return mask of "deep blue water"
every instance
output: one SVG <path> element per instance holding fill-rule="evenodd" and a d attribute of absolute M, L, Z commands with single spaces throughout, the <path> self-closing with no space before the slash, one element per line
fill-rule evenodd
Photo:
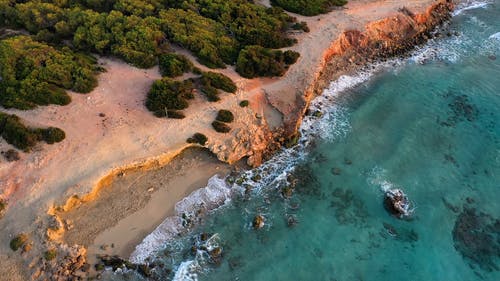
<path fill-rule="evenodd" d="M 323 117 L 307 117 L 303 129 L 303 137 L 299 146 L 283 152 L 259 169 L 234 178 L 245 178 L 242 186 L 252 190 L 235 196 L 230 203 L 207 216 L 201 224 L 188 234 L 168 244 L 158 260 L 173 272 L 163 271 L 168 278 L 211 280 L 500 280 L 500 15 L 500 0 L 483 7 L 467 10 L 455 16 L 447 30 L 452 34 L 434 40 L 405 60 L 395 60 L 354 77 L 345 77 L 334 83 L 313 106 L 313 110 L 321 110 Z M 390 215 L 383 207 L 383 188 L 397 188 L 405 190 L 415 208 L 410 219 L 402 220 Z M 221 247 L 223 255 L 218 261 L 211 261 L 204 250 L 190 250 L 199 233 L 214 234 L 208 247 Z M 255 231 L 251 225 L 253 218 L 260 213 L 265 218 L 265 227 Z M 293 189 L 282 191 L 292 182 L 297 183 Z M 291 220 L 298 222 L 289 227 Z"/>

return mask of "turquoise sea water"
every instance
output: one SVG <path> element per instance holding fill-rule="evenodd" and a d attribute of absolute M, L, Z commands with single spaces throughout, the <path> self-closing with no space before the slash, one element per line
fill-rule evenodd
<path fill-rule="evenodd" d="M 481 7 L 457 13 L 447 30 L 452 34 L 434 40 L 414 53 L 412 57 L 387 63 L 353 77 L 342 77 L 315 102 L 311 111 L 319 110 L 324 114 L 321 118 L 307 117 L 303 126 L 303 135 L 300 146 L 283 152 L 256 171 L 248 172 L 243 186 L 248 185 L 249 192 L 236 192 L 230 203 L 206 216 L 201 224 L 188 233 L 165 246 L 156 262 L 164 264 L 163 269 L 156 269 L 164 278 L 180 280 L 402 280 L 500 280 L 500 0 Z M 383 206 L 383 189 L 396 187 L 405 191 L 415 208 L 410 220 L 400 220 L 387 213 Z M 211 260 L 201 243 L 211 249 L 219 246 L 222 250 L 222 257 Z M 265 226 L 257 231 L 252 228 L 252 220 L 259 213 L 265 218 Z M 199 242 L 201 232 L 213 235 L 209 243 Z M 297 183 L 293 191 L 284 189 L 292 182 Z"/>

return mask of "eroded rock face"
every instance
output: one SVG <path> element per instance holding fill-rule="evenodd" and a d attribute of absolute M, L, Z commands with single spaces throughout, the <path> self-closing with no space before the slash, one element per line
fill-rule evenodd
<path fill-rule="evenodd" d="M 253 167 L 261 165 L 263 160 L 263 156 L 272 142 L 273 142 L 273 136 L 266 123 L 262 118 L 261 120 L 249 120 L 248 122 L 244 122 L 245 127 L 239 127 L 235 128 L 230 132 L 234 137 L 223 139 L 219 142 L 209 144 L 209 149 L 222 161 L 232 164 L 245 157 L 248 157 L 247 164 Z"/>
<path fill-rule="evenodd" d="M 499 270 L 500 246 L 500 219 L 496 218 L 484 213 L 480 212 L 473 208 L 468 207 L 464 207 L 463 211 L 458 216 L 452 233 L 455 249 L 467 260 L 473 265 L 475 265 L 488 272 L 496 270 Z"/>
<path fill-rule="evenodd" d="M 320 94 L 330 83 L 332 79 L 343 73 L 352 71 L 375 60 L 388 58 L 401 55 L 412 49 L 417 45 L 426 42 L 431 36 L 431 32 L 438 26 L 450 18 L 453 5 L 452 0 L 442 0 L 430 6 L 424 13 L 414 14 L 407 9 L 403 8 L 394 16 L 367 24 L 363 31 L 357 30 L 348 30 L 342 33 L 324 54 L 324 58 L 326 62 L 319 75 L 312 85 L 313 93 L 306 91 L 296 98 L 296 102 L 282 115 L 289 117 L 284 119 L 285 136 L 293 135 L 300 124 L 302 117 L 297 115 L 304 114 L 314 96 Z M 276 108 L 283 112 L 282 107 L 274 104 Z M 288 113 L 295 115 L 290 117 Z"/>
<path fill-rule="evenodd" d="M 57 258 L 51 261 L 44 260 L 42 266 L 37 269 L 31 276 L 35 280 L 68 281 L 73 280 L 81 280 L 81 272 L 86 264 L 86 248 L 77 245 L 73 246 L 61 245 L 57 250 Z"/>

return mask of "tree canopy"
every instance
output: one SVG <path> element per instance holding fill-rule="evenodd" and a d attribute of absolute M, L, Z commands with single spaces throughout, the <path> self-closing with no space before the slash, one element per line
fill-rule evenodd
<path fill-rule="evenodd" d="M 270 0 L 273 5 L 281 7 L 286 10 L 303 15 L 310 16 L 316 15 L 329 12 L 333 8 L 337 6 L 342 6 L 346 4 L 348 0 Z"/>

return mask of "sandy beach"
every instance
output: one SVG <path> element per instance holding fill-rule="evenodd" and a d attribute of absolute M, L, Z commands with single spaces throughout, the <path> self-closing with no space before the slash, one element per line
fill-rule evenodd
<path fill-rule="evenodd" d="M 201 95 L 197 95 L 185 112 L 186 118 L 181 120 L 156 118 L 143 106 L 146 94 L 154 80 L 161 78 L 157 67 L 148 70 L 138 69 L 115 59 L 100 57 L 99 62 L 108 71 L 99 75 L 99 86 L 93 91 L 86 95 L 71 93 L 72 101 L 68 106 L 47 106 L 28 111 L 0 109 L 1 111 L 20 116 L 30 125 L 43 126 L 57 126 L 66 132 L 67 137 L 62 143 L 51 145 L 41 144 L 31 153 L 21 153 L 21 160 L 14 162 L 0 161 L 0 196 L 8 202 L 8 209 L 0 224 L 3 234 L 0 238 L 0 276 L 9 276 L 9 280 L 30 280 L 41 261 L 41 253 L 55 245 L 81 245 L 88 248 L 89 257 L 98 254 L 116 254 L 126 258 L 137 244 L 167 216 L 172 215 L 174 204 L 197 188 L 204 186 L 212 175 L 229 173 L 231 165 L 244 158 L 251 166 L 259 164 L 275 133 L 285 125 L 296 126 L 305 110 L 301 96 L 314 94 L 332 44 L 343 31 L 353 29 L 362 30 L 367 23 L 394 16 L 402 6 L 400 1 L 369 0 L 352 1 L 343 8 L 324 15 L 309 17 L 295 15 L 299 21 L 307 22 L 311 32 L 294 34 L 300 43 L 290 48 L 302 55 L 283 77 L 247 79 L 241 78 L 232 67 L 218 71 L 232 78 L 238 86 L 237 94 L 222 94 L 220 102 L 210 103 Z M 230 134 L 216 133 L 210 125 L 219 109 L 229 109 L 236 115 Z M 33 246 L 30 252 L 20 254 L 9 249 L 9 241 L 18 233 L 27 233 Z M 204 134 L 209 138 L 205 150 L 190 150 L 178 157 L 180 153 L 193 145 L 186 143 L 186 139 L 197 132 Z M 405 1 L 405 6 L 416 13 L 423 11 L 436 1 L 430 0 Z M 47 229 L 53 225 L 53 215 L 59 217 L 63 229 L 53 241 L 47 239 Z M 243 108 L 238 105 L 241 100 L 250 100 L 250 107 Z M 6 150 L 12 147 L 0 139 L 0 150 Z M 186 50 L 179 51 L 196 61 Z M 208 70 L 197 63 L 201 69 Z"/>

